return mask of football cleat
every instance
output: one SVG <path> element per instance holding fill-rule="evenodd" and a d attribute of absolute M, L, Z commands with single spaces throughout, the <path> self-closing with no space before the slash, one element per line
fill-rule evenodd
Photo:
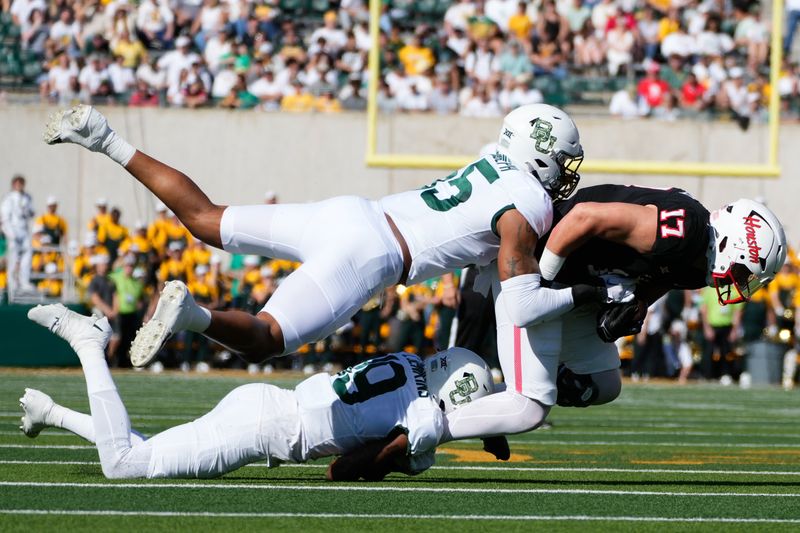
<path fill-rule="evenodd" d="M 29 319 L 47 328 L 53 333 L 65 340 L 77 351 L 87 343 L 96 343 L 100 349 L 104 350 L 111 335 L 112 331 L 107 319 L 94 316 L 85 316 L 77 313 L 60 304 L 52 304 L 50 305 L 39 305 L 29 310 L 28 315 Z"/>
<path fill-rule="evenodd" d="M 112 131 L 103 115 L 91 106 L 81 104 L 55 113 L 49 117 L 43 136 L 44 141 L 48 144 L 67 143 L 74 143 L 96 152 L 101 150 L 103 142 Z"/>
<path fill-rule="evenodd" d="M 37 437 L 42 430 L 48 427 L 52 427 L 52 423 L 47 420 L 55 404 L 53 400 L 46 394 L 40 391 L 34 389 L 26 388 L 25 393 L 19 400 L 20 406 L 24 411 L 24 415 L 21 419 L 20 430 L 27 436 L 31 438 Z"/>
<path fill-rule="evenodd" d="M 152 318 L 140 328 L 131 346 L 130 356 L 133 367 L 141 367 L 147 365 L 158 353 L 170 337 L 175 333 L 188 329 L 194 308 L 198 307 L 184 283 L 180 281 L 170 281 L 165 284 Z"/>

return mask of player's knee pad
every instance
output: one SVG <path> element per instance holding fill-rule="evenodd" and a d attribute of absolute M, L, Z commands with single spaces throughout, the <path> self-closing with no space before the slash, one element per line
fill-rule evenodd
<path fill-rule="evenodd" d="M 557 405 L 564 407 L 586 407 L 593 404 L 598 398 L 600 394 L 599 388 L 595 383 L 590 374 L 576 374 L 564 365 L 559 366 L 557 378 Z"/>

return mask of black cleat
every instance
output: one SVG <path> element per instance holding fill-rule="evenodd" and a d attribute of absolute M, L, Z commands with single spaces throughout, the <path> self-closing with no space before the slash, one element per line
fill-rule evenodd
<path fill-rule="evenodd" d="M 486 437 L 482 439 L 484 445 L 483 450 L 493 455 L 494 455 L 497 460 L 508 461 L 510 457 L 510 448 L 507 440 L 505 436 Z"/>

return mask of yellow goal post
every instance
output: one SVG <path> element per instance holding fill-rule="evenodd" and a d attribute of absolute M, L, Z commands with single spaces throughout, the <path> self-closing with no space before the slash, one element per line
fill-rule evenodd
<path fill-rule="evenodd" d="M 735 177 L 760 177 L 771 178 L 778 177 L 781 171 L 778 159 L 780 101 L 778 86 L 782 62 L 783 0 L 772 0 L 772 24 L 770 60 L 770 90 L 768 106 L 768 157 L 766 163 L 743 164 L 732 164 L 705 162 L 611 160 L 587 159 L 581 166 L 582 173 L 671 175 Z M 369 77 L 367 111 L 367 137 L 365 161 L 368 167 L 423 169 L 454 169 L 467 165 L 475 159 L 476 154 L 460 156 L 456 155 L 377 153 L 377 123 L 378 119 L 377 96 L 380 73 L 379 24 L 381 0 L 370 0 L 370 33 L 372 44 L 368 58 L 368 69 Z"/>

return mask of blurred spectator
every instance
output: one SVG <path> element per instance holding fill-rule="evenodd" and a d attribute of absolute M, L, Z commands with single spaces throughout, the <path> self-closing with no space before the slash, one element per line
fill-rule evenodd
<path fill-rule="evenodd" d="M 800 0 L 785 0 L 786 19 L 786 31 L 784 35 L 783 45 L 783 49 L 786 54 L 790 52 L 794 40 L 794 36 L 796 31 L 798 22 L 800 22 Z"/>
<path fill-rule="evenodd" d="M 92 314 L 108 318 L 112 324 L 115 317 L 114 302 L 114 296 L 115 288 L 113 283 L 108 276 L 109 272 L 109 256 L 102 254 L 98 254 L 91 257 L 91 264 L 93 271 L 92 277 L 88 287 L 89 302 L 92 308 Z"/>
<path fill-rule="evenodd" d="M 136 28 L 138 36 L 147 48 L 162 49 L 167 49 L 172 41 L 174 29 L 174 23 L 175 17 L 167 2 L 163 0 L 143 0 L 137 9 L 136 22 Z"/>
<path fill-rule="evenodd" d="M 245 76 L 242 74 L 238 74 L 236 82 L 229 92 L 220 103 L 220 107 L 231 109 L 249 109 L 258 105 L 259 99 L 254 95 L 248 91 Z"/>
<path fill-rule="evenodd" d="M 507 27 L 508 25 L 508 31 L 516 37 L 520 42 L 525 41 L 529 38 L 533 25 L 533 24 L 527 13 L 527 4 L 524 2 L 519 2 L 515 13 L 508 18 Z M 581 0 L 574 0 L 577 4 L 581 5 Z M 588 12 L 588 8 L 583 9 Z"/>
<path fill-rule="evenodd" d="M 447 79 L 438 79 L 435 84 L 434 88 L 428 96 L 428 108 L 438 114 L 447 114 L 455 112 L 458 107 L 458 98 Z"/>
<path fill-rule="evenodd" d="M 366 109 L 367 101 L 363 93 L 361 75 L 357 71 L 349 76 L 349 84 L 343 88 L 339 95 L 343 110 L 362 111 Z"/>
<path fill-rule="evenodd" d="M 715 287 L 707 287 L 701 290 L 702 299 L 700 305 L 700 313 L 703 323 L 703 332 L 706 343 L 706 348 L 703 354 L 702 373 L 706 379 L 719 379 L 721 384 L 730 385 L 735 371 L 729 359 L 733 351 L 734 344 L 739 338 L 741 326 L 742 306 L 738 304 L 720 305 Z"/>
<path fill-rule="evenodd" d="M 155 107 L 159 105 L 159 96 L 156 90 L 149 85 L 145 81 L 141 79 L 137 81 L 135 89 L 132 92 L 129 101 L 129 105 L 133 107 Z"/>
<path fill-rule="evenodd" d="M 52 246 L 60 246 L 67 233 L 67 225 L 66 220 L 57 213 L 58 207 L 58 201 L 56 197 L 51 195 L 46 199 L 46 212 L 34 220 L 34 225 L 39 231 L 48 235 Z"/>
<path fill-rule="evenodd" d="M 82 99 L 86 102 L 90 102 L 93 97 L 97 97 L 104 96 L 103 82 L 109 81 L 109 72 L 105 65 L 103 58 L 96 54 L 90 57 L 87 64 L 80 72 L 78 78 L 83 96 Z"/>
<path fill-rule="evenodd" d="M 45 45 L 49 35 L 50 26 L 46 23 L 43 9 L 39 8 L 35 8 L 31 12 L 25 23 L 22 24 L 21 38 L 21 42 L 23 49 L 30 51 L 40 58 L 44 55 Z"/>
<path fill-rule="evenodd" d="M 11 181 L 11 191 L 4 197 L 0 206 L 0 220 L 6 240 L 7 252 L 7 270 L 9 274 L 7 281 L 9 292 L 30 292 L 34 289 L 30 282 L 32 251 L 31 243 L 30 222 L 34 215 L 32 198 L 25 190 L 25 177 L 16 174 Z"/>
<path fill-rule="evenodd" d="M 660 68 L 658 64 L 652 63 L 647 69 L 647 73 L 645 78 L 639 82 L 637 91 L 644 108 L 649 111 L 664 104 L 666 97 L 670 90 L 668 85 L 664 80 L 660 78 Z"/>
<path fill-rule="evenodd" d="M 332 89 L 324 91 L 314 102 L 314 110 L 323 113 L 336 113 L 341 111 L 341 104 L 335 97 Z"/>
<path fill-rule="evenodd" d="M 107 221 L 98 226 L 97 231 L 97 242 L 108 250 L 109 260 L 112 265 L 116 262 L 118 255 L 120 245 L 128 238 L 129 232 L 127 228 L 120 224 L 121 212 L 119 208 L 113 207 L 110 213 Z"/>
<path fill-rule="evenodd" d="M 133 89 L 136 83 L 135 77 L 133 69 L 124 65 L 124 57 L 117 55 L 107 69 L 108 75 L 113 91 L 117 95 L 124 95 Z"/>
<path fill-rule="evenodd" d="M 131 366 L 128 354 L 130 346 L 135 337 L 137 329 L 141 326 L 140 312 L 143 306 L 144 288 L 141 278 L 144 274 L 142 269 L 139 273 L 135 272 L 137 261 L 133 253 L 122 257 L 122 267 L 108 276 L 112 282 L 114 287 L 113 303 L 114 321 L 114 330 L 119 339 L 114 351 L 110 355 L 115 366 L 127 368 Z"/>
<path fill-rule="evenodd" d="M 323 51 L 335 54 L 346 45 L 347 39 L 345 32 L 338 26 L 337 15 L 335 11 L 329 11 L 324 14 L 323 21 L 323 26 L 315 30 L 311 35 L 309 41 L 311 43 L 318 43 L 320 39 L 324 39 L 324 43 Z"/>
<path fill-rule="evenodd" d="M 294 79 L 289 90 L 281 99 L 281 110 L 292 112 L 307 112 L 313 110 L 314 98 L 306 89 L 302 82 Z"/>
<path fill-rule="evenodd" d="M 411 37 L 406 45 L 398 51 L 398 57 L 408 75 L 413 76 L 426 73 L 434 65 L 434 56 L 432 50 L 422 45 L 420 37 L 416 34 Z"/>
<path fill-rule="evenodd" d="M 267 68 L 262 71 L 261 75 L 257 80 L 250 84 L 248 88 L 249 92 L 258 98 L 261 103 L 261 108 L 268 111 L 272 111 L 280 108 L 280 102 L 283 95 L 283 89 L 275 80 L 274 72 L 271 68 Z"/>
<path fill-rule="evenodd" d="M 113 55 L 124 58 L 121 65 L 129 69 L 136 69 L 142 61 L 146 58 L 146 50 L 139 40 L 131 41 L 129 32 L 126 30 L 121 32 L 119 39 L 113 47 Z"/>

